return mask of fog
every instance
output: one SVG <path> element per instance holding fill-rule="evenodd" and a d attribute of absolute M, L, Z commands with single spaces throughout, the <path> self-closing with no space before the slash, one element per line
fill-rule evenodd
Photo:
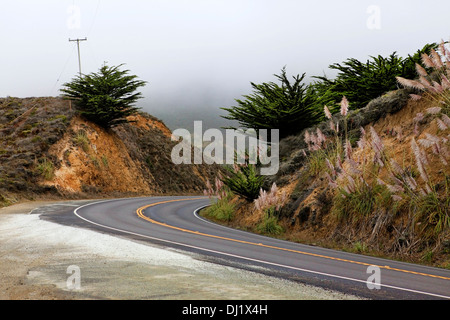
<path fill-rule="evenodd" d="M 402 56 L 413 53 L 427 43 L 450 39 L 450 2 L 446 0 L 347 1 L 237 0 L 220 1 L 212 0 L 127 0 L 3 0 L 0 14 L 1 56 L 0 96 L 30 97 L 35 96 L 58 96 L 62 85 L 72 79 L 79 72 L 76 44 L 67 40 L 87 37 L 87 41 L 80 43 L 82 73 L 96 72 L 105 62 L 111 66 L 121 64 L 148 84 L 141 90 L 145 97 L 138 104 L 145 111 L 161 119 L 172 129 L 191 126 L 194 120 L 205 120 L 205 128 L 231 124 L 219 117 L 225 113 L 220 108 L 234 106 L 234 100 L 252 92 L 250 82 L 260 83 L 275 80 L 273 76 L 286 66 L 289 75 L 307 73 L 307 78 L 325 74 L 333 76 L 328 66 L 351 57 L 364 60 L 371 55 L 388 55 L 395 51 Z"/>

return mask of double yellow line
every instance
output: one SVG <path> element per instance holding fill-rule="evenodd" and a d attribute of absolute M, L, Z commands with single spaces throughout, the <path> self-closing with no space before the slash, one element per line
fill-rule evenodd
<path fill-rule="evenodd" d="M 136 212 L 139 217 L 150 222 L 161 226 L 180 231 L 207 237 L 230 241 L 240 243 L 262 247 L 283 251 L 321 258 L 343 262 L 367 266 L 376 266 L 382 269 L 391 270 L 406 273 L 418 275 L 446 280 L 450 280 L 450 277 L 441 276 L 418 272 L 390 267 L 391 266 L 385 266 L 375 265 L 367 263 L 334 257 L 318 254 L 302 251 L 273 246 L 260 243 L 252 242 L 231 238 L 214 235 L 191 230 L 170 225 L 152 219 L 144 214 L 144 211 L 148 208 L 163 204 L 181 201 L 197 200 L 205 198 L 188 198 L 184 199 L 176 199 L 157 202 L 139 208 Z"/>

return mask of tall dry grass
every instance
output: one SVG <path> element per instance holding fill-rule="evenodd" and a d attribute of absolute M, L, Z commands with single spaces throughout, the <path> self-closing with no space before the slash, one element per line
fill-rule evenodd
<path fill-rule="evenodd" d="M 396 77 L 398 82 L 405 87 L 417 90 L 420 94 L 412 94 L 412 98 L 417 99 L 422 99 L 424 93 L 429 93 L 426 97 L 434 101 L 443 108 L 443 113 L 449 116 L 450 110 L 450 51 L 444 41 L 441 41 L 438 51 L 432 49 L 430 54 L 423 53 L 421 59 L 425 67 L 425 68 L 416 63 L 416 70 L 418 75 L 418 79 L 407 79 L 400 77 Z"/>
<path fill-rule="evenodd" d="M 335 133 L 335 137 L 325 137 L 319 132 L 308 132 L 305 137 L 310 153 L 317 153 L 321 157 L 308 155 L 311 163 L 316 167 L 324 168 L 324 175 L 335 192 L 331 210 L 338 220 L 354 227 L 367 228 L 367 221 L 377 220 L 371 234 L 372 239 L 385 228 L 392 224 L 394 219 L 403 214 L 408 217 L 405 229 L 397 232 L 396 250 L 412 252 L 425 244 L 432 247 L 432 251 L 437 250 L 450 233 L 450 178 L 449 163 L 450 119 L 446 113 L 446 103 L 444 97 L 448 95 L 450 87 L 436 83 L 430 83 L 436 90 L 432 94 L 439 105 L 425 110 L 425 114 L 417 114 L 410 125 L 414 127 L 415 136 L 412 136 L 407 156 L 413 159 L 413 166 L 398 163 L 393 150 L 387 147 L 373 126 L 361 130 L 361 136 L 357 144 L 357 153 L 348 139 L 346 127 L 342 133 L 332 119 L 331 114 L 325 105 L 324 114 L 330 121 L 330 127 Z M 419 136 L 419 132 L 424 132 L 420 120 L 424 117 L 432 117 L 436 122 L 439 130 L 438 134 L 425 133 Z M 448 65 L 449 51 L 445 51 L 446 62 L 442 62 L 440 76 L 446 82 L 446 73 L 450 71 Z M 345 116 L 348 103 L 344 97 L 341 103 L 341 114 Z M 397 245 L 403 237 L 408 234 L 407 244 Z M 437 55 L 433 52 L 430 60 L 437 66 Z M 313 162 L 323 158 L 323 164 L 318 165 Z M 431 174 L 437 171 L 442 175 Z M 335 145 L 330 147 L 330 143 Z"/>

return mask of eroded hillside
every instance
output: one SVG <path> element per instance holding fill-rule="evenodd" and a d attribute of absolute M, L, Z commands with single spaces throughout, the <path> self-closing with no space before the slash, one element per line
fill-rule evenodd
<path fill-rule="evenodd" d="M 173 165 L 170 156 L 174 143 L 170 138 L 171 132 L 161 121 L 145 113 L 140 113 L 129 117 L 130 123 L 123 124 L 107 130 L 78 116 L 69 101 L 58 98 L 31 98 L 21 99 L 8 97 L 0 100 L 0 193 L 3 204 L 11 203 L 23 198 L 29 199 L 47 197 L 97 197 L 119 195 L 192 194 L 201 194 L 206 179 L 214 173 L 215 168 L 211 166 L 189 165 Z"/>

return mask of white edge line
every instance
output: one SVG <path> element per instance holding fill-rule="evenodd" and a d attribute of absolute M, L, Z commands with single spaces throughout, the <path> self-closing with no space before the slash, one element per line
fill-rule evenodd
<path fill-rule="evenodd" d="M 154 237 L 144 235 L 125 230 L 103 225 L 89 220 L 83 217 L 78 214 L 78 210 L 88 206 L 110 201 L 116 201 L 121 199 L 114 199 L 112 200 L 107 200 L 90 203 L 81 206 L 77 208 L 73 211 L 76 216 L 83 220 L 87 222 L 104 228 L 129 234 L 134 235 L 145 238 L 190 248 L 222 255 L 260 263 L 294 270 L 341 279 L 346 280 L 363 283 L 367 283 L 367 281 L 352 278 L 305 269 L 256 259 L 246 257 L 223 252 L 204 248 L 190 245 Z M 383 287 L 389 288 L 421 294 L 443 298 L 450 299 L 450 296 L 446 296 L 442 295 L 394 286 L 382 284 L 379 284 Z M 198 207 L 194 212 L 195 215 L 197 212 L 207 206 Z"/>

